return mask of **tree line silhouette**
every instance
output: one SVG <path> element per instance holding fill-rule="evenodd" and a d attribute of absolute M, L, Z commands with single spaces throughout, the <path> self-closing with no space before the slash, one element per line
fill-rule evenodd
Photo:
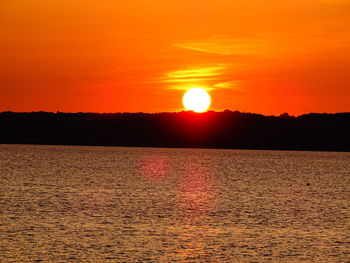
<path fill-rule="evenodd" d="M 72 145 L 139 146 L 144 147 L 185 147 L 208 148 L 257 149 L 312 150 L 350 151 L 350 113 L 322 114 L 311 113 L 296 117 L 283 114 L 278 117 L 224 110 L 224 112 L 215 112 L 211 111 L 203 113 L 186 112 L 160 113 L 64 113 L 37 112 L 25 113 L 4 112 L 0 113 L 0 143 L 7 144 L 39 144 Z"/>

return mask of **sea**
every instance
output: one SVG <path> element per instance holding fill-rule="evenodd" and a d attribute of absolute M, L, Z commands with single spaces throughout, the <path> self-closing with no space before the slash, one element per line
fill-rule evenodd
<path fill-rule="evenodd" d="M 0 262 L 208 262 L 350 262 L 350 152 L 269 151 L 255 150 L 138 148 L 71 146 L 0 145 Z"/>

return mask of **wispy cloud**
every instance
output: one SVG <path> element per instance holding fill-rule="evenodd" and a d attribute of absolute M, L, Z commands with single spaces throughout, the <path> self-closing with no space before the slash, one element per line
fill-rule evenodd
<path fill-rule="evenodd" d="M 235 89 L 239 89 L 239 87 L 241 84 L 241 82 L 239 81 L 225 81 L 227 82 L 223 82 L 212 85 L 216 88 L 223 88 L 228 89 L 226 88 Z"/>
<path fill-rule="evenodd" d="M 238 38 L 227 35 L 218 36 L 214 36 L 204 39 L 192 41 L 187 41 L 174 43 L 173 46 L 180 48 L 191 50 L 219 55 L 225 56 L 232 55 L 242 55 L 255 54 L 268 45 L 263 39 Z"/>
<path fill-rule="evenodd" d="M 220 65 L 216 66 L 202 67 L 195 68 L 191 68 L 180 70 L 176 70 L 165 74 L 168 79 L 168 81 L 172 81 L 176 82 L 179 81 L 181 82 L 187 79 L 200 78 L 206 78 L 221 75 L 223 70 L 226 68 L 224 65 Z"/>
<path fill-rule="evenodd" d="M 220 65 L 210 66 L 203 66 L 193 67 L 177 70 L 171 71 L 164 74 L 166 76 L 162 77 L 161 82 L 168 83 L 185 83 L 202 82 L 207 81 L 214 80 L 224 73 L 225 70 L 227 66 L 223 64 L 218 64 Z"/>
<path fill-rule="evenodd" d="M 231 53 L 230 51 L 221 47 L 216 46 L 212 46 L 212 43 L 201 42 L 199 43 L 194 42 L 192 43 L 176 43 L 172 45 L 179 48 L 180 48 L 192 50 L 200 52 L 210 53 L 214 54 L 223 55 L 230 55 Z"/>

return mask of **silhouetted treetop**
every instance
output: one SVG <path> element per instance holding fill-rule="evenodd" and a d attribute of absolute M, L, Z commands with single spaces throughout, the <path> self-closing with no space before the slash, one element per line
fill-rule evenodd
<path fill-rule="evenodd" d="M 61 113 L 42 112 L 22 113 L 4 112 L 0 113 L 0 143 L 83 145 L 139 146 L 166 147 L 188 147 L 221 148 L 310 150 L 350 151 L 350 113 L 322 114 L 315 113 L 305 114 L 297 117 L 291 116 L 285 113 L 277 117 L 257 114 L 226 110 L 222 112 L 215 112 L 211 111 L 204 113 L 184 112 L 166 113 Z"/>

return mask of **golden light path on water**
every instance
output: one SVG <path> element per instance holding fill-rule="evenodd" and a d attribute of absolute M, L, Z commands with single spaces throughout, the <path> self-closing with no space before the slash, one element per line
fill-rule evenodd
<path fill-rule="evenodd" d="M 190 159 L 184 162 L 176 184 L 177 199 L 173 205 L 184 218 L 180 221 L 184 224 L 175 224 L 169 225 L 167 231 L 172 236 L 176 237 L 175 241 L 177 249 L 176 253 L 170 252 L 168 256 L 164 255 L 164 259 L 170 258 L 175 256 L 179 262 L 190 259 L 197 259 L 205 257 L 208 244 L 214 232 L 219 231 L 205 224 L 206 218 L 213 208 L 215 200 L 214 196 L 213 185 L 215 180 L 210 170 L 210 165 L 199 163 Z M 168 178 L 165 176 L 175 176 L 171 174 L 170 160 L 164 155 L 153 155 L 148 156 L 143 156 L 140 161 L 139 170 L 142 179 L 147 181 L 152 184 L 161 183 Z"/>

